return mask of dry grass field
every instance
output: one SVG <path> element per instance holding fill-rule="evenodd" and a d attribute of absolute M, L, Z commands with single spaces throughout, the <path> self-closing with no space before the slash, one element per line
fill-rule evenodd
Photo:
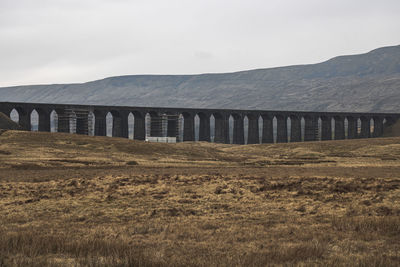
<path fill-rule="evenodd" d="M 36 133 L 17 131 L 8 131 L 0 133 L 0 266 L 268 266 L 272 265 L 289 266 L 400 266 L 400 138 L 392 138 L 243 146 L 201 143 L 153 144 L 116 138 L 82 136 L 56 133 Z"/>

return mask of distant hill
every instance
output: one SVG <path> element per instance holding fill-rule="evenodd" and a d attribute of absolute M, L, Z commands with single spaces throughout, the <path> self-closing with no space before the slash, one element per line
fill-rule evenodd
<path fill-rule="evenodd" d="M 221 108 L 327 111 L 353 111 L 400 112 L 400 45 L 377 49 L 365 54 L 346 56 L 340 56 L 319 64 L 302 65 L 244 71 L 232 73 L 191 75 L 137 75 L 113 77 L 81 84 L 65 84 L 6 87 L 0 88 L 0 101 L 13 101 L 58 103 L 121 105 L 144 106 Z"/>

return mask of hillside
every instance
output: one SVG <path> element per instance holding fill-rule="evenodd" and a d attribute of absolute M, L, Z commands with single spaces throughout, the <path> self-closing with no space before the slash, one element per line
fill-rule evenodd
<path fill-rule="evenodd" d="M 21 127 L 7 116 L 4 114 L 0 112 L 0 130 L 17 130 L 21 129 Z"/>
<path fill-rule="evenodd" d="M 398 104 L 400 100 L 400 46 L 391 46 L 377 49 L 365 54 L 346 56 L 340 56 L 319 64 L 291 66 L 286 67 L 252 70 L 233 73 L 219 74 L 185 75 L 138 75 L 113 77 L 81 84 L 69 84 L 5 87 L 0 89 L 1 101 L 14 101 L 89 104 L 180 107 L 225 108 L 328 111 L 353 111 L 400 112 Z"/>

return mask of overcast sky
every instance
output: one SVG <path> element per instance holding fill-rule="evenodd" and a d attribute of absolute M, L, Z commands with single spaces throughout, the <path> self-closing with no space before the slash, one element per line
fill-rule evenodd
<path fill-rule="evenodd" d="M 225 72 L 299 64 L 317 63 L 338 55 L 365 53 L 379 47 L 400 44 L 400 0 L 196 0 L 0 0 L 0 86 L 31 84 L 83 82 L 114 76 L 132 74 L 181 74 Z"/>

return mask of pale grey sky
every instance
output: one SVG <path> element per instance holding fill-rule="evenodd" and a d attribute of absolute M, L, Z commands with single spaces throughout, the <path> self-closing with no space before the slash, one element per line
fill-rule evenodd
<path fill-rule="evenodd" d="M 400 44 L 400 0 L 196 0 L 4 0 L 0 0 L 0 86 L 31 84 L 85 82 L 112 76 L 135 74 L 185 74 L 236 71 L 299 64 L 317 63 L 338 55 L 364 53 L 379 47 Z"/>

